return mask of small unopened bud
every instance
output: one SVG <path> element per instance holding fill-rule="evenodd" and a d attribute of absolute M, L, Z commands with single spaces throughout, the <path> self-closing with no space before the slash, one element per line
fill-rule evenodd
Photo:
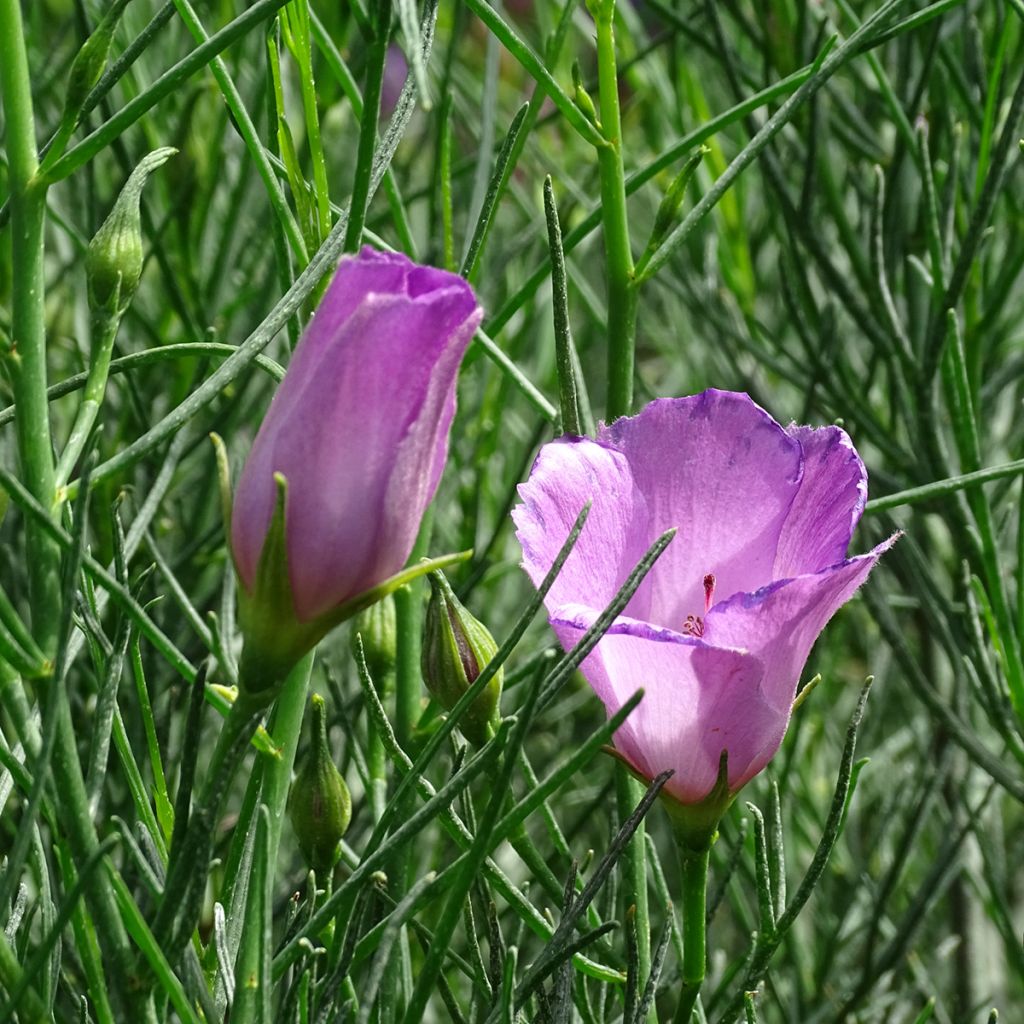
<path fill-rule="evenodd" d="M 673 226 L 684 198 L 687 187 L 703 158 L 711 150 L 705 146 L 700 146 L 689 158 L 669 186 L 663 198 L 656 215 L 652 236 L 659 243 L 669 232 Z"/>
<path fill-rule="evenodd" d="M 393 596 L 389 595 L 362 611 L 353 622 L 353 641 L 357 634 L 361 637 L 366 665 L 377 689 L 386 687 L 395 670 L 397 642 L 396 610 Z"/>
<path fill-rule="evenodd" d="M 497 652 L 497 646 L 489 630 L 458 601 L 442 571 L 436 571 L 429 574 L 432 591 L 426 614 L 422 650 L 422 672 L 426 686 L 432 695 L 445 709 L 450 710 L 477 679 L 484 668 Z M 491 725 L 496 721 L 504 671 L 500 668 L 459 720 L 459 728 L 473 744 L 482 745 L 488 740 Z"/>
<path fill-rule="evenodd" d="M 312 713 L 312 743 L 304 763 L 292 785 L 289 800 L 289 815 L 301 850 L 309 866 L 319 875 L 324 875 L 332 869 L 338 858 L 338 845 L 347 830 L 351 817 L 351 798 L 345 781 L 332 760 L 327 738 L 325 705 L 322 697 L 314 693 L 311 699 Z"/>
<path fill-rule="evenodd" d="M 701 145 L 692 153 L 680 171 L 670 184 L 657 210 L 650 238 L 644 252 L 636 264 L 634 272 L 638 279 L 642 278 L 649 262 L 675 225 L 687 188 L 704 156 L 710 152 L 710 148 Z"/>
<path fill-rule="evenodd" d="M 101 24 L 80 48 L 72 64 L 67 86 L 66 105 L 63 118 L 73 128 L 77 122 L 89 93 L 98 82 L 106 66 L 113 32 L 113 25 Z"/>
<path fill-rule="evenodd" d="M 574 91 L 573 98 L 576 105 L 590 122 L 596 126 L 600 123 L 594 101 L 587 91 L 583 83 L 582 74 L 578 61 L 574 61 L 572 68 L 572 75 Z"/>
<path fill-rule="evenodd" d="M 128 0 L 114 0 L 100 22 L 79 50 L 72 62 L 66 91 L 64 109 L 54 138 L 43 160 L 40 171 L 44 174 L 62 155 L 84 112 L 89 95 L 100 80 L 106 67 L 113 35 Z"/>
<path fill-rule="evenodd" d="M 149 175 L 177 151 L 169 146 L 149 153 L 133 171 L 121 192 L 111 212 L 89 244 L 85 262 L 89 288 L 90 305 L 94 312 L 119 317 L 125 312 L 138 285 L 143 270 L 143 252 L 140 211 L 141 192 Z"/>

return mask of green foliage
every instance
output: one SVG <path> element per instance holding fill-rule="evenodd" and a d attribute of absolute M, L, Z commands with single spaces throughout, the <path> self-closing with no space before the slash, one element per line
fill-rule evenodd
<path fill-rule="evenodd" d="M 0 362 L 0 903 L 0 1020 L 375 1022 L 670 1022 L 705 970 L 697 1021 L 979 1023 L 1024 1005 L 1023 894 L 1015 857 L 1024 842 L 1024 374 L 1024 212 L 1019 144 L 1024 127 L 1024 4 L 1019 0 L 723 0 L 330 3 L 312 0 L 78 4 L 0 0 Z M 631 707 L 611 721 L 575 671 L 669 541 L 662 537 L 573 654 L 558 651 L 523 573 L 508 513 L 540 443 L 660 397 L 713 387 L 744 389 L 782 421 L 844 424 L 866 460 L 873 483 L 857 547 L 905 531 L 860 596 L 830 625 L 807 667 L 823 680 L 799 707 L 775 764 L 726 814 L 709 855 L 707 961 L 700 965 L 667 817 L 631 785 L 601 750 Z M 393 247 L 470 276 L 487 316 L 463 367 L 451 457 L 416 557 L 474 549 L 448 569 L 454 591 L 488 623 L 498 651 L 462 695 L 442 708 L 422 686 L 419 649 L 427 588 L 415 561 L 383 616 L 365 612 L 292 669 L 267 720 L 238 705 L 238 589 L 223 532 L 218 460 L 204 436 L 216 430 L 237 465 L 340 254 L 361 244 Z M 337 869 L 312 876 L 284 819 L 310 681 L 330 698 L 326 723 L 353 806 Z M 85 271 L 88 247 L 136 166 L 165 145 L 180 151 L 142 190 L 116 332 L 94 333 Z M 503 672 L 502 717 L 479 748 L 463 745 L 457 723 Z M 392 46 L 411 68 L 401 96 L 380 116 Z"/>

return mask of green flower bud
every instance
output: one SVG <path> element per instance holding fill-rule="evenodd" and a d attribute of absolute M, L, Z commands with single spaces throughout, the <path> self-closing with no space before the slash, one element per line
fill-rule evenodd
<path fill-rule="evenodd" d="M 360 613 L 355 619 L 352 633 L 353 645 L 357 634 L 361 637 L 366 664 L 371 677 L 378 688 L 384 688 L 395 672 L 397 640 L 396 611 L 393 596 L 389 594 Z"/>
<path fill-rule="evenodd" d="M 89 244 L 85 262 L 89 288 L 90 305 L 94 312 L 119 317 L 125 312 L 138 285 L 143 270 L 143 252 L 140 210 L 141 192 L 149 175 L 178 151 L 168 146 L 149 153 L 133 171 L 121 192 L 111 212 Z"/>
<path fill-rule="evenodd" d="M 329 872 L 338 859 L 338 845 L 347 830 L 351 817 L 351 798 L 344 779 L 332 760 L 327 738 L 325 700 L 315 693 L 311 698 L 312 712 L 312 745 L 291 788 L 288 811 L 301 850 L 309 866 L 320 876 Z"/>
<path fill-rule="evenodd" d="M 81 47 L 72 64 L 66 94 L 66 103 L 63 120 L 73 128 L 77 123 L 88 95 L 100 79 L 106 66 L 114 27 L 112 23 L 104 21 Z"/>
<path fill-rule="evenodd" d="M 432 591 L 425 618 L 421 663 L 423 678 L 430 693 L 445 709 L 450 710 L 479 676 L 481 671 L 497 652 L 497 646 L 489 630 L 459 602 L 442 572 L 438 570 L 429 574 Z M 497 720 L 503 675 L 500 668 L 480 694 L 461 717 L 459 727 L 468 740 L 479 746 L 488 741 L 490 728 Z"/>
<path fill-rule="evenodd" d="M 596 108 L 592 98 L 587 91 L 583 83 L 582 73 L 578 61 L 574 61 L 572 66 L 573 94 L 573 99 L 576 105 L 588 120 L 595 126 L 599 126 L 599 120 Z"/>
<path fill-rule="evenodd" d="M 688 185 L 704 156 L 710 152 L 709 147 L 701 145 L 697 148 L 668 187 L 657 212 L 651 238 L 657 246 L 668 234 L 675 222 Z"/>
<path fill-rule="evenodd" d="M 43 177 L 62 155 L 82 116 L 88 97 L 101 78 L 106 67 L 113 35 L 128 0 L 114 0 L 98 25 L 79 50 L 72 63 L 65 96 L 65 104 L 56 134 L 41 164 L 40 172 Z"/>

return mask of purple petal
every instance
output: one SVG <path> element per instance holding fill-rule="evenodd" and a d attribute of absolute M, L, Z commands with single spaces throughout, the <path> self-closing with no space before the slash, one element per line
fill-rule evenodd
<path fill-rule="evenodd" d="M 793 425 L 788 433 L 800 442 L 804 456 L 804 476 L 780 537 L 772 577 L 778 579 L 817 572 L 844 559 L 853 531 L 861 516 L 867 499 L 867 472 L 846 431 L 834 426 L 817 429 Z"/>
<path fill-rule="evenodd" d="M 780 711 L 788 712 L 809 653 L 818 636 L 833 614 L 849 599 L 866 579 L 879 558 L 896 540 L 894 536 L 865 555 L 841 562 L 820 572 L 773 583 L 752 594 L 739 594 L 713 607 L 705 618 L 704 640 L 711 645 L 746 649 L 764 664 L 763 690 L 766 700 Z"/>
<path fill-rule="evenodd" d="M 771 579 L 780 534 L 800 486 L 802 467 L 801 445 L 745 394 L 711 390 L 693 397 L 652 401 L 638 416 L 619 420 L 601 430 L 598 439 L 624 453 L 635 485 L 648 518 L 645 534 L 647 543 L 672 526 L 679 531 L 631 605 L 631 615 L 678 629 L 689 615 L 704 614 L 703 578 L 714 573 L 718 597 L 755 589 Z"/>
<path fill-rule="evenodd" d="M 580 667 L 611 716 L 641 687 L 644 691 L 643 700 L 614 735 L 615 747 L 643 775 L 650 778 L 667 769 L 676 771 L 666 788 L 684 804 L 702 800 L 715 785 L 721 751 L 727 750 L 730 788 L 735 792 L 765 765 L 780 745 L 788 719 L 788 710 L 779 710 L 764 700 L 761 691 L 763 668 L 758 658 L 738 650 L 712 647 L 701 641 L 630 619 L 619 619 Z M 599 612 L 572 605 L 562 610 L 551 623 L 563 646 L 570 650 Z"/>
<path fill-rule="evenodd" d="M 591 509 L 579 539 L 546 599 L 548 610 L 580 599 L 600 608 L 609 603 L 647 547 L 647 515 L 643 497 L 635 490 L 626 457 L 608 446 L 586 439 L 563 439 L 543 446 L 527 481 L 518 488 L 524 502 L 511 512 L 524 555 L 524 566 L 535 585 L 539 585 L 553 563 L 583 506 L 592 501 Z"/>
<path fill-rule="evenodd" d="M 243 583 L 251 588 L 274 505 L 273 472 L 283 473 L 289 486 L 286 514 L 290 582 L 298 616 L 304 620 L 313 618 L 397 572 L 407 560 L 424 510 L 436 488 L 447 453 L 447 436 L 454 412 L 456 370 L 481 316 L 470 287 L 455 275 L 416 266 L 403 256 L 365 250 L 358 258 L 343 261 L 273 400 L 249 455 L 235 497 L 232 536 L 234 554 Z"/>

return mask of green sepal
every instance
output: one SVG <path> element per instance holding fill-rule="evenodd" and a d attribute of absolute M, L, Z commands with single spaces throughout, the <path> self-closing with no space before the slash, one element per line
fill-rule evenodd
<path fill-rule="evenodd" d="M 710 792 L 699 802 L 684 805 L 663 788 L 660 797 L 670 820 L 682 856 L 698 856 L 709 850 L 717 838 L 719 823 L 735 798 L 736 793 L 730 791 L 728 779 L 728 751 L 723 749 L 720 756 L 716 782 Z"/>
<path fill-rule="evenodd" d="M 330 629 L 367 608 L 411 582 L 436 570 L 467 561 L 473 556 L 473 549 L 469 549 L 428 559 L 424 559 L 415 565 L 409 567 L 386 579 L 376 586 L 354 597 L 326 614 L 321 618 L 331 621 L 321 636 Z"/>
<path fill-rule="evenodd" d="M 683 804 L 664 787 L 658 795 L 669 818 L 682 855 L 687 856 L 698 856 L 710 848 L 717 838 L 718 825 L 735 798 L 735 793 L 729 791 L 728 776 L 728 751 L 723 749 L 720 756 L 718 771 L 715 784 L 709 793 L 698 803 Z M 651 782 L 650 777 L 641 772 L 618 750 L 611 746 L 603 746 L 602 751 L 616 759 L 641 782 L 646 786 Z"/>
<path fill-rule="evenodd" d="M 250 593 L 243 585 L 239 593 L 239 622 L 245 639 L 239 669 L 239 698 L 261 709 L 273 702 L 291 668 L 315 642 L 308 639 L 309 624 L 300 623 L 295 610 L 289 575 L 287 550 L 286 511 L 288 487 L 286 477 L 277 472 L 273 476 L 278 495 L 258 563 L 254 588 Z"/>
<path fill-rule="evenodd" d="M 709 147 L 701 144 L 689 157 L 683 167 L 670 184 L 658 208 L 650 237 L 646 247 L 637 263 L 634 271 L 638 279 L 643 277 L 649 262 L 674 225 L 684 198 L 687 187 L 705 155 L 711 152 Z"/>
<path fill-rule="evenodd" d="M 332 629 L 425 573 L 471 558 L 472 550 L 423 561 L 405 569 L 375 586 L 313 619 L 302 621 L 296 612 L 289 574 L 286 525 L 287 481 L 279 472 L 274 478 L 278 491 L 274 511 L 258 562 L 254 587 L 250 590 L 243 584 L 239 589 L 239 623 L 244 639 L 239 669 L 239 696 L 257 710 L 270 705 L 275 699 L 291 668 Z"/>

